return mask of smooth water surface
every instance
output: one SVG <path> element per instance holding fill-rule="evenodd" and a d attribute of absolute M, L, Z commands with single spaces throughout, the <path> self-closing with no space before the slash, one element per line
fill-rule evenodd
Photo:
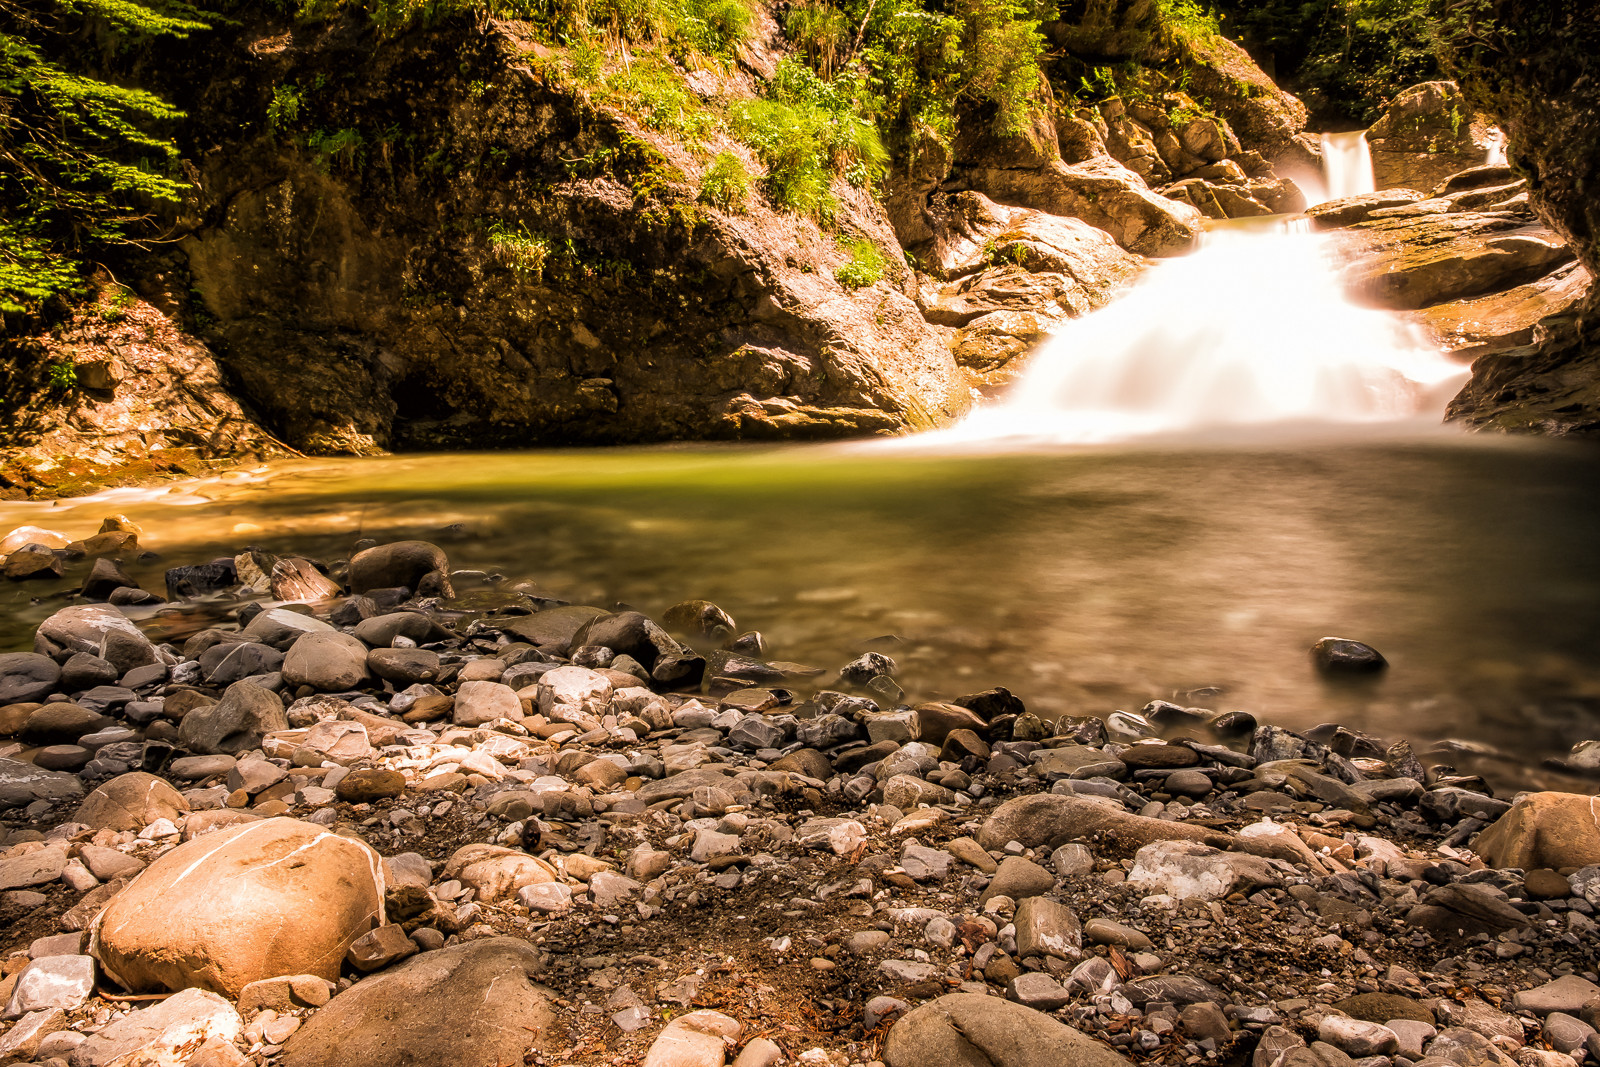
<path fill-rule="evenodd" d="M 869 641 L 891 634 L 908 700 L 943 699 L 1003 683 L 1042 713 L 1104 713 L 1162 698 L 1250 712 L 1295 727 L 1337 719 L 1386 738 L 1460 738 L 1505 754 L 1512 764 L 1454 756 L 1432 758 L 1511 780 L 1581 738 L 1600 736 L 1600 493 L 1600 451 L 1579 445 L 1434 433 L 1384 444 L 1332 439 L 1180 442 L 1012 454 L 935 455 L 869 446 L 647 449 L 295 461 L 272 465 L 249 480 L 219 479 L 99 501 L 0 505 L 0 530 L 28 521 L 83 536 L 114 510 L 138 519 L 159 559 L 132 567 L 148 588 L 159 588 L 162 568 L 234 552 L 248 543 L 338 560 L 358 537 L 439 537 L 457 567 L 490 569 L 559 599 L 660 612 L 679 599 L 710 598 L 768 638 L 770 656 L 835 670 Z M 1327 686 L 1315 676 L 1305 650 L 1324 634 L 1369 640 L 1394 664 L 1372 685 Z M 53 608 L 37 586 L 6 587 L 5 647 L 27 648 L 33 625 Z M 436 533 L 454 523 L 465 529 L 456 539 Z M 1222 695 L 1185 696 L 1211 686 Z"/>

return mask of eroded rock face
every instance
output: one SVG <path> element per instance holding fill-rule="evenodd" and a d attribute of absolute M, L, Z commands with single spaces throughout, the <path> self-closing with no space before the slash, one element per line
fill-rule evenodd
<path fill-rule="evenodd" d="M 265 137 L 212 155 L 203 181 L 210 220 L 183 247 L 232 372 L 248 400 L 297 448 L 321 451 L 747 437 L 825 437 L 929 427 L 961 412 L 970 399 L 950 354 L 902 289 L 909 278 L 879 205 L 866 192 L 838 183 L 841 216 L 886 248 L 886 280 L 863 290 L 846 290 L 832 276 L 849 254 L 812 222 L 756 205 L 741 216 L 695 204 L 701 162 L 667 138 L 656 138 L 529 74 L 505 26 L 483 34 L 443 25 L 378 50 L 356 43 L 357 34 L 329 33 L 310 45 L 254 58 L 250 77 L 283 85 L 328 69 L 348 70 L 342 105 L 371 116 L 403 112 L 419 143 L 449 145 L 452 158 L 501 161 L 464 184 L 398 155 L 386 166 L 320 171 Z M 549 241 L 547 256 L 512 263 L 490 238 L 486 218 Z M 224 76 L 193 107 L 225 115 L 232 103 Z M 469 97 L 468 83 L 489 87 Z"/>
<path fill-rule="evenodd" d="M 1452 174 L 1486 162 L 1494 138 L 1488 123 L 1476 115 L 1454 81 L 1434 81 L 1413 86 L 1396 97 L 1382 117 L 1367 131 L 1376 185 L 1379 190 L 1394 188 L 1431 189 Z"/>
<path fill-rule="evenodd" d="M 283 974 L 311 974 L 335 981 L 350 943 L 384 920 L 381 858 L 363 843 L 293 819 L 273 818 L 218 830 L 184 843 L 155 861 L 110 902 L 93 927 L 91 952 L 105 971 L 125 987 L 136 992 L 201 988 L 234 997 L 251 982 Z"/>

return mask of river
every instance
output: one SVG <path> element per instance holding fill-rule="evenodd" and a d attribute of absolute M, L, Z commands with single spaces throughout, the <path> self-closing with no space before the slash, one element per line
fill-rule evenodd
<path fill-rule="evenodd" d="M 919 453 L 862 446 L 658 448 L 284 461 L 252 473 L 57 505 L 0 503 L 0 529 L 30 521 L 82 536 L 114 510 L 140 521 L 156 558 L 129 567 L 147 587 L 160 589 L 162 569 L 255 545 L 342 559 L 358 536 L 438 538 L 457 567 L 490 569 L 554 598 L 658 613 L 682 598 L 709 598 L 767 637 L 771 656 L 834 670 L 871 641 L 896 657 L 909 698 L 938 700 L 1003 683 L 1042 713 L 1101 714 L 1159 698 L 1253 714 L 1297 728 L 1335 719 L 1384 737 L 1467 741 L 1497 756 L 1434 758 L 1506 780 L 1600 731 L 1600 576 L 1593 535 L 1600 526 L 1600 452 L 1580 444 L 1429 432 L 1380 435 L 1359 431 L 964 454 Z M 1306 654 L 1311 642 L 1330 634 L 1372 642 L 1393 664 L 1379 681 L 1351 686 L 1320 682 Z M 32 584 L 5 588 L 4 646 L 26 648 L 33 626 L 56 605 Z"/>

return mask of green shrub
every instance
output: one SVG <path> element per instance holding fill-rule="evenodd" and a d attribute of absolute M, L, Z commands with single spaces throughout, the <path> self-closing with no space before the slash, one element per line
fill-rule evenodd
<path fill-rule="evenodd" d="M 832 218 L 836 205 L 829 191 L 831 176 L 822 142 L 822 129 L 830 120 L 828 113 L 816 108 L 795 108 L 769 99 L 743 102 L 734 109 L 734 133 L 752 147 L 767 169 L 764 185 L 769 198 L 776 207 L 825 221 Z"/>
<path fill-rule="evenodd" d="M 847 289 L 856 289 L 872 285 L 883 278 L 887 265 L 886 260 L 875 244 L 866 238 L 845 239 L 841 243 L 849 255 L 849 260 L 834 272 L 835 279 Z"/>
<path fill-rule="evenodd" d="M 752 190 L 752 180 L 742 161 L 733 153 L 725 151 L 717 155 L 707 167 L 703 175 L 698 200 L 724 211 L 743 211 Z"/>
<path fill-rule="evenodd" d="M 307 140 L 307 147 L 335 169 L 351 174 L 358 173 L 364 163 L 366 142 L 360 131 L 352 128 L 343 128 L 333 131 L 320 129 L 313 132 Z"/>
<path fill-rule="evenodd" d="M 1197 41 L 1203 41 L 1220 34 L 1220 21 L 1216 11 L 1197 0 L 1158 0 L 1158 8 L 1167 29 L 1178 36 Z"/>
<path fill-rule="evenodd" d="M 513 228 L 498 220 L 489 227 L 488 240 L 492 253 L 496 259 L 520 276 L 531 277 L 536 281 L 542 279 L 543 271 L 550 253 L 550 241 L 548 237 L 529 231 L 524 223 Z"/>
<path fill-rule="evenodd" d="M 847 15 L 824 0 L 807 0 L 790 9 L 785 16 L 784 29 L 791 41 L 804 52 L 810 65 L 825 77 L 831 77 L 836 67 L 846 56 L 853 38 L 854 26 Z"/>
<path fill-rule="evenodd" d="M 275 131 L 281 131 L 298 120 L 303 97 L 294 84 L 275 86 L 267 111 L 268 125 Z"/>
<path fill-rule="evenodd" d="M 51 389 L 60 392 L 67 392 L 75 390 L 79 387 L 79 383 L 75 361 L 69 358 L 65 360 L 51 364 L 48 370 L 48 384 Z"/>

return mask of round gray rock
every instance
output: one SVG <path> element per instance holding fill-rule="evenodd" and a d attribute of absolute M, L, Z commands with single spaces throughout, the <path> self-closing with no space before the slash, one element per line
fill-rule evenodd
<path fill-rule="evenodd" d="M 0 656 L 0 705 L 36 702 L 53 692 L 60 678 L 61 670 L 54 660 L 46 656 L 33 653 L 8 653 Z"/>

